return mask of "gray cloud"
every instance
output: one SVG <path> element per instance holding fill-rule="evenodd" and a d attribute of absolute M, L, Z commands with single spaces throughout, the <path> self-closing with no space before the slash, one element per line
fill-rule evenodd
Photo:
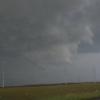
<path fill-rule="evenodd" d="M 18 55 L 22 54 L 26 52 L 33 51 L 33 55 L 35 50 L 41 52 L 45 52 L 48 56 L 48 50 L 51 50 L 49 55 L 51 55 L 53 47 L 55 49 L 54 53 L 58 52 L 60 52 L 54 55 L 57 55 L 63 52 L 64 51 L 66 55 L 66 59 L 68 59 L 67 56 L 71 54 L 69 46 L 70 44 L 70 46 L 74 44 L 78 46 L 81 41 L 86 41 L 90 42 L 93 36 L 93 33 L 92 33 L 89 25 L 92 24 L 88 21 L 87 23 L 87 17 L 86 19 L 87 13 L 86 9 L 92 4 L 89 1 L 90 5 L 86 2 L 82 0 L 78 0 L 74 1 L 72 0 L 68 1 L 64 0 L 45 0 L 39 1 L 41 0 L 35 1 L 37 0 L 33 1 L 22 1 L 24 0 L 18 1 L 12 1 L 12 0 L 8 2 L 8 4 L 1 1 L 0 5 L 1 4 L 3 4 L 3 6 L 1 6 L 1 11 L 0 11 L 2 16 L 1 17 L 1 30 L 0 28 L 1 34 L 0 32 L 1 38 L 1 52 L 5 52 L 3 56 L 9 56 L 9 54 L 12 53 L 10 56 Z M 75 46 L 75 50 L 76 52 L 76 48 Z M 21 5 L 24 4 L 24 6 Z M 57 44 L 57 49 L 56 47 Z M 64 49 L 59 49 L 62 48 Z"/>
<path fill-rule="evenodd" d="M 72 62 L 73 56 L 75 56 L 79 47 L 81 43 L 88 43 L 92 44 L 93 42 L 94 34 L 96 33 L 97 27 L 96 28 L 97 22 L 99 27 L 99 9 L 100 1 L 98 0 L 45 0 L 8 0 L 10 1 L 5 0 L 1 0 L 0 3 L 0 65 L 5 67 L 5 72 L 8 78 L 6 78 L 10 80 L 14 79 L 14 78 L 13 74 L 16 72 L 15 78 L 19 79 L 21 75 L 21 73 L 25 73 L 22 76 L 24 76 L 20 79 L 22 80 L 26 82 L 27 78 L 29 79 L 29 77 L 33 75 L 34 81 L 35 82 L 37 81 L 36 77 L 38 77 L 38 80 L 40 76 L 34 76 L 37 72 L 39 75 L 39 71 L 43 71 L 45 69 L 41 70 L 42 66 L 43 67 L 47 68 L 53 66 L 61 67 L 62 66 L 67 66 L 69 62 L 70 63 Z M 14 84 L 9 82 L 6 84 Z M 32 71 L 30 76 L 29 74 L 31 70 Z M 43 76 L 45 76 L 45 73 L 43 72 Z M 20 76 L 17 76 L 19 72 Z"/>
<path fill-rule="evenodd" d="M 83 42 L 92 44 L 94 35 L 93 32 L 94 22 L 95 24 L 94 16 L 98 13 L 94 11 L 97 9 L 96 4 L 98 0 L 50 0 L 9 0 L 9 2 L 6 0 L 1 0 L 0 3 L 0 56 L 1 54 L 0 59 L 2 65 L 6 67 L 5 71 L 16 71 L 16 69 L 20 69 L 20 67 L 25 69 L 28 66 L 33 66 L 31 67 L 38 66 L 56 66 L 60 64 L 67 63 L 65 64 L 71 63 L 72 58 L 73 60 L 73 55 L 77 55 L 77 50 L 81 42 L 82 43 Z"/>

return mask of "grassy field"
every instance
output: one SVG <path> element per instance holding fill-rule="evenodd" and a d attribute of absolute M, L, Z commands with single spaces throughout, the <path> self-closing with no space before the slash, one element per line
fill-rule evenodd
<path fill-rule="evenodd" d="M 94 99 L 92 98 L 96 98 L 100 97 L 100 85 L 99 83 L 95 84 L 97 83 L 86 83 L 82 84 L 65 84 L 45 86 L 39 86 L 23 87 L 12 87 L 4 88 L 0 88 L 0 100 L 93 100 L 91 99 L 95 100 L 99 100 L 98 99 Z"/>

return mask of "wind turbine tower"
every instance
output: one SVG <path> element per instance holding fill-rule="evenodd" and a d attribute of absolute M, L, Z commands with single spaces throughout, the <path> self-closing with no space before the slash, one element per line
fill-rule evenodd
<path fill-rule="evenodd" d="M 2 88 L 6 87 L 5 86 L 5 75 L 4 77 L 5 74 L 3 70 L 2 72 Z"/>

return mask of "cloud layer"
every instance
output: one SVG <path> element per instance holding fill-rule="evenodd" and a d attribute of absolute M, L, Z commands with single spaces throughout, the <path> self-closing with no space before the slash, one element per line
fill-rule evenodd
<path fill-rule="evenodd" d="M 19 58 L 23 56 L 24 57 L 28 60 L 39 65 L 43 65 L 62 63 L 71 63 L 71 61 L 73 57 L 77 52 L 78 46 L 79 46 L 81 42 L 92 43 L 92 40 L 94 36 L 92 30 L 91 31 L 92 24 L 89 18 L 92 12 L 89 11 L 95 6 L 92 5 L 96 4 L 91 0 L 11 0 L 7 3 L 3 2 L 5 1 L 0 1 L 0 5 L 2 5 L 0 11 L 0 44 L 1 50 L 0 48 L 1 59 L 10 59 Z"/>

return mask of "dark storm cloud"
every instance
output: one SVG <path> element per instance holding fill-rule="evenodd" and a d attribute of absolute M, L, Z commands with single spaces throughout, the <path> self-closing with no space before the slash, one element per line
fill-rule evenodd
<path fill-rule="evenodd" d="M 24 84 L 28 83 L 27 78 L 30 83 L 36 82 L 38 78 L 38 80 L 42 80 L 41 76 L 40 72 L 43 71 L 43 77 L 48 75 L 44 73 L 44 68 L 42 71 L 41 68 L 43 67 L 47 68 L 53 66 L 60 66 L 59 68 L 63 66 L 68 66 L 65 64 L 71 63 L 71 59 L 74 57 L 72 56 L 77 54 L 77 50 L 81 42 L 82 43 L 83 42 L 92 44 L 93 42 L 94 33 L 96 33 L 97 27 L 96 28 L 97 22 L 99 27 L 99 6 L 100 1 L 98 0 L 8 0 L 0 0 L 0 65 L 5 67 L 4 69 L 5 71 L 7 83 L 11 85 L 16 83 L 11 82 L 13 81 L 12 80 L 18 81 L 18 84 L 21 80 L 26 83 Z M 52 73 L 52 70 L 47 69 L 49 70 L 46 72 Z M 33 81 L 30 81 L 30 77 L 33 78 Z M 36 75 L 35 77 L 36 73 L 38 73 L 37 76 Z M 52 78 L 52 74 L 51 77 L 48 78 Z M 53 74 L 55 73 L 54 71 Z"/>
<path fill-rule="evenodd" d="M 74 50 L 73 45 L 75 45 L 75 52 L 80 41 L 85 41 L 89 42 L 93 36 L 90 27 L 89 23 L 86 18 L 87 14 L 86 10 L 91 2 L 86 3 L 88 2 L 81 0 L 74 0 L 76 1 L 71 0 L 65 1 L 67 0 L 37 0 L 31 1 L 33 0 L 27 1 L 28 0 L 23 1 L 15 0 L 14 1 L 10 0 L 8 3 L 4 3 L 7 1 L 5 0 L 5 2 L 0 1 L 2 6 L 1 5 L 0 15 L 1 13 L 0 22 L 0 32 L 1 30 L 0 37 L 1 49 L 0 49 L 2 56 L 7 56 L 9 57 L 18 56 L 30 51 L 34 53 L 34 51 L 38 51 L 44 53 L 46 54 L 41 56 L 46 56 L 48 57 L 52 55 L 53 58 L 52 52 L 54 52 L 55 56 L 60 54 L 60 52 L 63 56 L 60 55 L 62 60 L 63 57 L 67 59 L 71 57 L 72 56 L 70 50 L 71 47 L 73 52 Z M 50 51 L 48 53 L 48 50 L 52 50 Z M 57 54 L 55 53 L 58 52 Z"/>
<path fill-rule="evenodd" d="M 92 43 L 92 39 L 94 36 L 92 30 L 92 28 L 95 22 L 95 20 L 93 21 L 91 16 L 94 16 L 94 11 L 97 0 L 95 2 L 92 0 L 8 0 L 10 1 L 5 0 L 1 0 L 0 3 L 0 56 L 1 54 L 0 59 L 2 66 L 6 66 L 5 71 L 12 72 L 21 72 L 23 69 L 29 72 L 29 70 L 33 69 L 34 67 L 41 66 L 45 67 L 52 66 L 56 66 L 60 64 L 62 65 L 66 63 L 70 63 L 73 57 L 77 52 L 78 46 L 79 46 L 81 42 L 90 43 Z"/>
<path fill-rule="evenodd" d="M 35 1 L 31 0 L 10 0 L 8 1 L 6 0 L 2 0 L 0 1 L 0 5 L 1 9 L 0 10 L 1 14 L 9 15 L 13 15 L 22 16 L 20 15 L 25 16 L 30 16 L 29 14 L 40 17 L 41 16 L 45 16 L 41 14 L 49 15 L 48 14 L 51 16 L 56 13 L 61 11 L 62 13 L 64 10 L 65 9 L 68 11 L 77 7 L 76 5 L 79 5 L 82 1 L 83 0 L 78 0 L 72 1 L 74 0 L 66 0 L 68 1 L 64 0 L 60 1 L 62 0 L 33 0 Z"/>
<path fill-rule="evenodd" d="M 85 44 L 84 43 L 80 45 L 79 50 L 80 53 L 94 52 L 100 52 L 100 44 L 99 46 L 100 42 L 100 9 L 99 11 L 100 7 L 100 1 L 98 0 L 94 0 L 93 3 L 94 6 L 90 9 L 89 8 L 89 12 L 90 10 L 89 15 L 90 16 L 92 17 L 89 17 L 90 22 L 91 20 L 92 26 L 92 30 L 95 35 L 93 39 L 94 43 L 93 44 L 95 45 L 91 45 Z M 94 13 L 90 13 L 91 11 Z"/>

